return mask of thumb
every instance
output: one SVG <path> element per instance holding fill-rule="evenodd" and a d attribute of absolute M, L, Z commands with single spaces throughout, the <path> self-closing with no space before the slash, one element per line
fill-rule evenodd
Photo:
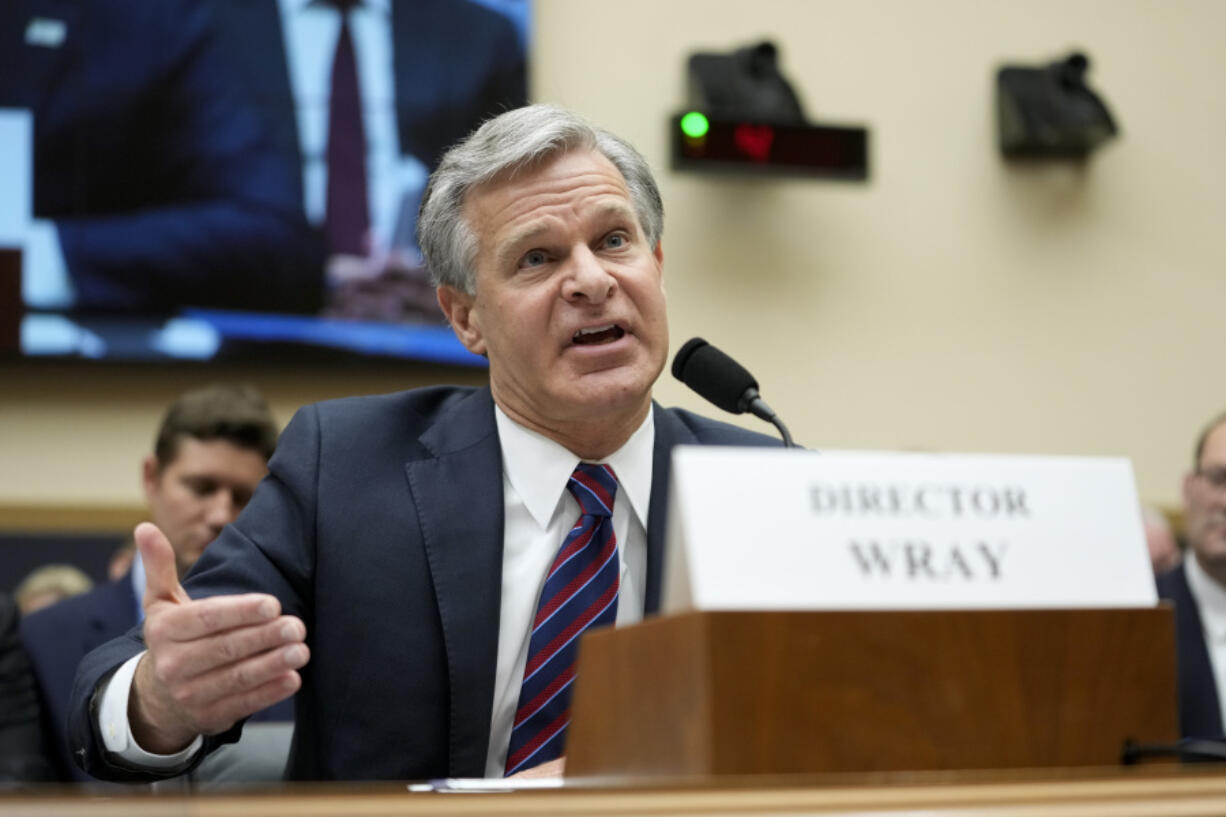
<path fill-rule="evenodd" d="M 175 603 L 183 603 L 190 600 L 179 583 L 174 552 L 164 533 L 155 525 L 147 521 L 138 525 L 134 531 L 134 539 L 141 556 L 146 576 L 146 588 L 143 604 L 145 608 L 158 601 L 169 601 Z"/>

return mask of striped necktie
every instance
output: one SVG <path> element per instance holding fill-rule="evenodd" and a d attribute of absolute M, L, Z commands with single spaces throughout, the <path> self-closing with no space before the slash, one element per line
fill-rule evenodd
<path fill-rule="evenodd" d="M 523 683 L 509 743 L 505 769 L 507 775 L 562 756 L 569 718 L 570 686 L 574 678 L 574 666 L 579 635 L 591 628 L 614 624 L 616 617 L 620 567 L 611 514 L 618 481 L 610 466 L 579 463 L 566 486 L 579 503 L 581 515 L 567 535 L 552 564 L 542 590 L 530 639 Z"/>

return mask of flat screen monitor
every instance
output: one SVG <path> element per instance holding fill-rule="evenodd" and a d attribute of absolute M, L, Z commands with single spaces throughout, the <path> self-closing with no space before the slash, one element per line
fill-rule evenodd
<path fill-rule="evenodd" d="M 318 360 L 413 359 L 449 364 L 485 365 L 457 341 L 441 314 L 417 245 L 414 223 L 426 180 L 445 150 L 491 115 L 525 103 L 529 0 L 364 0 L 354 3 L 296 0 L 103 0 L 51 6 L 20 0 L 0 5 L 0 357 L 132 361 L 273 359 L 286 355 Z"/>

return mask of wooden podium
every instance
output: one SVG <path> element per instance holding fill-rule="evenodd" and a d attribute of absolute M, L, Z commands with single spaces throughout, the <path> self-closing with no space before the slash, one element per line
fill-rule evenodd
<path fill-rule="evenodd" d="M 581 645 L 567 744 L 567 775 L 699 776 L 916 770 L 994 769 L 1118 765 L 1124 740 L 1166 744 L 1178 739 L 1173 614 L 1169 605 L 1150 609 L 873 612 L 727 612 L 687 613 L 588 634 Z"/>

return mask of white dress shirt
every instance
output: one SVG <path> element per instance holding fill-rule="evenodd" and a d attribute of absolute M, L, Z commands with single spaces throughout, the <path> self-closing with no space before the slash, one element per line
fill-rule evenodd
<path fill-rule="evenodd" d="M 1219 701 L 1226 695 L 1226 589 L 1202 569 L 1194 553 L 1189 553 L 1184 562 L 1189 588 L 1197 606 Z M 1219 704 L 1219 717 L 1221 717 L 1221 708 Z"/>
<path fill-rule="evenodd" d="M 367 179 L 372 233 L 379 248 L 387 251 L 395 240 L 404 247 L 416 243 L 412 236 L 395 235 L 403 206 L 414 208 L 427 181 L 427 167 L 414 156 L 401 156 L 397 126 L 393 40 L 390 0 L 364 0 L 349 12 L 349 23 L 355 51 L 367 149 Z M 304 210 L 310 223 L 321 224 L 325 217 L 327 174 L 326 153 L 332 61 L 341 27 L 341 12 L 321 0 L 279 0 L 287 66 L 295 108 L 303 167 Z"/>
<path fill-rule="evenodd" d="M 485 776 L 501 778 L 526 661 L 532 621 L 548 571 L 565 536 L 580 515 L 579 504 L 565 487 L 580 459 L 559 444 L 510 420 L 498 407 L 495 411 L 504 464 L 503 481 L 505 520 L 500 625 L 494 699 Z M 646 524 L 651 488 L 654 427 L 650 410 L 644 423 L 618 451 L 600 462 L 610 464 L 619 481 L 612 516 L 620 563 L 617 625 L 622 626 L 642 620 L 645 598 L 646 560 Z"/>
<path fill-rule="evenodd" d="M 570 476 L 580 459 L 556 442 L 514 423 L 496 406 L 495 413 L 503 462 L 504 536 L 499 634 L 492 713 L 485 776 L 501 778 L 527 656 L 531 624 L 547 572 L 562 542 L 579 515 L 578 503 L 566 488 Z M 610 464 L 619 481 L 614 501 L 613 522 L 620 562 L 617 627 L 640 621 L 644 612 L 646 572 L 646 524 L 651 491 L 654 424 L 650 410 L 644 422 L 620 449 L 600 462 Z M 132 679 L 142 653 L 130 659 L 100 685 L 99 730 L 107 750 L 134 768 L 169 769 L 184 766 L 203 745 L 200 737 L 184 750 L 172 755 L 155 755 L 140 749 L 132 735 L 126 712 Z"/>

